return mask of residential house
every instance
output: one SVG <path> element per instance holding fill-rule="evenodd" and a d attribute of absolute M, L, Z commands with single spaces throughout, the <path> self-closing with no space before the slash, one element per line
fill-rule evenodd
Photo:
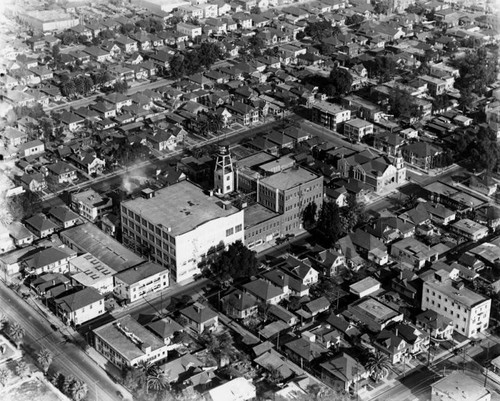
<path fill-rule="evenodd" d="M 372 235 L 367 232 L 360 229 L 358 229 L 353 233 L 349 235 L 352 242 L 357 249 L 365 255 L 367 259 L 379 265 L 384 265 L 388 262 L 389 258 L 387 248 L 384 243 Z"/>
<path fill-rule="evenodd" d="M 94 154 L 85 152 L 81 152 L 78 154 L 73 154 L 68 157 L 68 160 L 72 162 L 75 166 L 82 170 L 89 175 L 95 175 L 102 174 L 103 170 L 105 166 L 105 161 L 99 158 Z"/>
<path fill-rule="evenodd" d="M 75 131 L 82 127 L 84 123 L 85 119 L 78 115 L 72 112 L 68 111 L 63 111 L 59 118 L 60 122 L 64 125 L 71 131 Z"/>
<path fill-rule="evenodd" d="M 391 255 L 398 261 L 407 265 L 408 265 L 417 270 L 423 268 L 427 263 L 431 263 L 438 260 L 438 252 L 414 238 L 406 238 L 392 244 L 391 249 Z"/>
<path fill-rule="evenodd" d="M 373 135 L 373 128 L 374 128 L 373 124 L 365 120 L 360 119 L 356 118 L 345 122 L 344 127 L 344 134 L 350 141 L 359 142 L 363 139 L 362 138 L 368 135 Z"/>
<path fill-rule="evenodd" d="M 59 161 L 53 164 L 52 164 L 47 167 L 49 174 L 49 179 L 54 182 L 58 184 L 71 183 L 77 179 L 77 175 L 76 168 L 62 161 Z"/>
<path fill-rule="evenodd" d="M 280 301 L 285 298 L 287 294 L 279 287 L 269 282 L 259 278 L 248 283 L 242 286 L 243 291 L 250 293 L 262 302 L 272 304 L 276 304 Z"/>
<path fill-rule="evenodd" d="M 240 122 L 242 125 L 246 126 L 251 125 L 259 121 L 259 111 L 258 109 L 243 103 L 239 102 L 234 102 L 234 104 L 225 106 L 230 114 L 234 117 L 236 121 Z"/>
<path fill-rule="evenodd" d="M 51 248 L 42 249 L 22 259 L 21 263 L 21 267 L 25 274 L 34 275 L 38 276 L 44 273 L 66 273 L 69 269 L 69 261 L 76 257 L 76 252 L 70 250 L 66 248 L 59 248 L 49 247 Z"/>
<path fill-rule="evenodd" d="M 429 309 L 419 314 L 416 318 L 416 322 L 417 326 L 422 328 L 423 331 L 430 333 L 431 337 L 440 340 L 451 340 L 454 329 L 453 319 L 444 316 L 440 314 L 433 310 Z"/>
<path fill-rule="evenodd" d="M 253 316 L 257 313 L 258 309 L 258 299 L 249 293 L 245 292 L 238 289 L 236 289 L 221 299 L 222 307 L 225 314 L 232 318 L 243 319 L 248 317 Z"/>
<path fill-rule="evenodd" d="M 112 60 L 110 52 L 96 46 L 92 46 L 90 47 L 86 47 L 83 51 L 90 55 L 90 59 L 97 62 L 102 63 L 104 63 Z"/>
<path fill-rule="evenodd" d="M 125 36 L 118 36 L 115 40 L 115 44 L 119 47 L 122 52 L 126 53 L 131 54 L 138 51 L 138 46 L 137 41 L 132 39 L 132 38 Z"/>
<path fill-rule="evenodd" d="M 54 233 L 58 226 L 50 220 L 44 215 L 40 213 L 33 216 L 29 218 L 25 221 L 27 228 L 31 230 L 37 237 L 42 238 L 46 237 Z"/>
<path fill-rule="evenodd" d="M 11 127 L 6 127 L 4 131 L 1 135 L 5 145 L 8 146 L 12 146 L 16 147 L 28 141 L 28 133 L 22 131 L 18 129 Z"/>
<path fill-rule="evenodd" d="M 332 387 L 346 392 L 358 390 L 356 384 L 368 378 L 370 374 L 359 361 L 346 353 L 342 353 L 344 354 L 334 357 L 328 361 L 320 364 L 321 370 L 321 380 L 327 383 Z"/>
<path fill-rule="evenodd" d="M 294 362 L 303 367 L 310 367 L 313 362 L 322 356 L 329 352 L 327 348 L 320 344 L 315 342 L 315 336 L 306 331 L 302 333 L 302 337 L 291 341 L 287 343 L 283 346 L 286 355 Z"/>
<path fill-rule="evenodd" d="M 50 209 L 48 213 L 51 219 L 63 229 L 71 227 L 79 223 L 80 222 L 80 218 L 75 212 L 71 211 L 68 207 L 64 205 L 65 206 L 56 206 Z"/>
<path fill-rule="evenodd" d="M 20 222 L 13 221 L 8 227 L 9 234 L 13 241 L 15 246 L 20 247 L 28 246 L 33 242 L 34 238 L 34 234 L 29 230 Z"/>
<path fill-rule="evenodd" d="M 77 291 L 71 294 L 58 298 L 54 300 L 55 304 L 56 314 L 58 316 L 68 325 L 77 326 L 105 314 L 104 297 L 96 289 L 89 287 Z"/>
<path fill-rule="evenodd" d="M 43 174 L 39 173 L 24 173 L 20 178 L 21 185 L 27 190 L 34 192 L 44 191 L 47 187 L 47 183 L 45 178 Z"/>
<path fill-rule="evenodd" d="M 197 302 L 185 308 L 180 311 L 181 316 L 187 319 L 188 323 L 188 327 L 192 328 L 196 332 L 200 334 L 206 331 L 210 331 L 214 329 L 218 326 L 218 314 L 209 307 Z"/>
<path fill-rule="evenodd" d="M 92 222 L 95 222 L 112 209 L 112 199 L 108 197 L 104 197 L 100 194 L 91 188 L 89 189 L 71 194 L 71 208 L 84 218 Z"/>

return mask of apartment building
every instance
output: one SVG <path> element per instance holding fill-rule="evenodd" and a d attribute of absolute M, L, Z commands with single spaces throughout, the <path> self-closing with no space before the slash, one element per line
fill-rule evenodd
<path fill-rule="evenodd" d="M 204 193 L 201 188 L 188 181 L 183 181 L 157 191 L 151 191 L 138 198 L 121 203 L 121 212 L 122 230 L 124 243 L 141 253 L 148 254 L 151 259 L 170 269 L 170 278 L 176 282 L 187 280 L 200 272 L 199 264 L 208 251 L 223 244 L 228 245 L 239 240 L 244 241 L 244 216 L 243 211 L 216 197 Z"/>
<path fill-rule="evenodd" d="M 358 142 L 362 140 L 366 135 L 372 135 L 374 131 L 374 127 L 373 124 L 363 119 L 356 118 L 346 122 L 344 126 L 344 135 L 352 141 Z"/>
<path fill-rule="evenodd" d="M 104 296 L 99 293 L 96 289 L 89 287 L 54 300 L 55 303 L 56 315 L 60 317 L 66 325 L 70 325 L 77 326 L 104 314 L 105 313 Z"/>
<path fill-rule="evenodd" d="M 345 109 L 338 105 L 324 101 L 320 101 L 313 104 L 312 109 L 312 121 L 313 121 L 332 130 L 336 130 L 339 125 L 351 119 L 351 110 Z"/>
<path fill-rule="evenodd" d="M 169 272 L 165 268 L 165 267 L 155 263 L 148 262 L 141 265 L 122 271 L 115 276 L 115 285 L 114 292 L 117 297 L 125 300 L 130 303 L 139 299 L 152 292 L 157 292 L 161 291 L 169 286 Z"/>
<path fill-rule="evenodd" d="M 95 338 L 95 349 L 114 365 L 119 368 L 130 367 L 136 367 L 142 362 L 153 363 L 161 360 L 167 357 L 168 342 L 140 324 L 128 314 L 114 321 L 104 325 L 98 328 L 93 331 Z"/>
<path fill-rule="evenodd" d="M 452 320 L 454 326 L 454 330 L 467 337 L 471 337 L 480 332 L 484 332 L 488 328 L 491 304 L 491 300 L 464 287 L 464 284 L 458 278 L 458 270 L 452 270 L 451 272 L 441 269 L 435 273 L 424 282 L 423 287 L 421 308 L 425 311 L 432 310 Z"/>
<path fill-rule="evenodd" d="M 182 23 L 182 22 L 177 24 L 176 29 L 179 32 L 186 35 L 190 38 L 193 39 L 197 36 L 201 36 L 202 34 L 202 28 L 201 26 L 193 25 L 186 23 Z"/>
<path fill-rule="evenodd" d="M 102 196 L 91 188 L 79 193 L 75 193 L 71 195 L 71 208 L 81 216 L 90 221 L 95 222 L 112 209 L 112 199 Z"/>

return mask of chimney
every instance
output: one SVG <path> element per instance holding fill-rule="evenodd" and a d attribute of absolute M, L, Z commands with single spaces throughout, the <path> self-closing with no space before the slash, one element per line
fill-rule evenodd
<path fill-rule="evenodd" d="M 140 347 L 143 352 L 147 354 L 150 353 L 152 348 L 150 344 L 146 343 L 142 343 Z"/>

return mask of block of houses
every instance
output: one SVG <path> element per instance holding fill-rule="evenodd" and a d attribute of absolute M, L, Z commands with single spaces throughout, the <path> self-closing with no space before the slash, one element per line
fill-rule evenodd
<path fill-rule="evenodd" d="M 115 283 L 114 294 L 119 298 L 126 301 L 127 303 L 131 303 L 143 298 L 148 294 L 161 291 L 165 289 L 169 286 L 169 272 L 161 265 L 151 262 L 145 263 L 122 271 L 115 276 Z"/>
<path fill-rule="evenodd" d="M 68 325 L 77 326 L 105 314 L 104 297 L 98 291 L 90 287 L 79 290 L 71 294 L 55 299 L 55 305 L 56 315 L 60 317 L 63 322 Z"/>
<path fill-rule="evenodd" d="M 185 308 L 180 311 L 181 316 L 187 319 L 188 326 L 196 332 L 200 334 L 206 331 L 210 331 L 214 329 L 218 326 L 218 314 L 213 310 L 209 307 L 197 302 Z"/>
<path fill-rule="evenodd" d="M 114 365 L 120 369 L 127 368 L 136 367 L 143 363 L 155 363 L 167 358 L 169 342 L 160 336 L 153 330 L 149 330 L 134 319 L 130 315 L 126 315 L 112 322 L 106 324 L 98 328 L 93 331 L 95 338 L 95 349 Z"/>
<path fill-rule="evenodd" d="M 224 313 L 230 317 L 239 319 L 243 319 L 248 317 L 253 316 L 257 313 L 258 309 L 258 299 L 249 293 L 245 292 L 238 289 L 235 289 L 230 293 L 225 296 L 221 299 L 222 306 Z"/>
<path fill-rule="evenodd" d="M 44 215 L 40 213 L 33 216 L 29 218 L 25 221 L 26 227 L 32 231 L 37 237 L 42 238 L 46 237 L 54 233 L 58 226 Z"/>

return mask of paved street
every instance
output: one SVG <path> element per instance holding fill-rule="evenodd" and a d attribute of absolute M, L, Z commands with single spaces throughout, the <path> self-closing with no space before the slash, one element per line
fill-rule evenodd
<path fill-rule="evenodd" d="M 58 105 L 52 106 L 45 108 L 45 112 L 58 111 L 72 107 L 76 109 L 78 108 L 87 106 L 95 101 L 96 98 L 100 96 L 107 96 L 103 93 L 97 93 L 97 94 L 72 101 L 68 102 Z M 175 81 L 164 79 L 159 79 L 153 83 L 148 81 L 138 85 L 136 85 L 128 89 L 126 93 L 127 95 L 131 95 L 148 89 L 152 90 L 163 86 L 172 84 Z"/>
<path fill-rule="evenodd" d="M 24 345 L 36 352 L 42 348 L 50 351 L 55 358 L 50 371 L 60 371 L 66 375 L 72 375 L 88 384 L 89 391 L 87 401 L 116 401 L 118 391 L 125 395 L 127 391 L 121 386 L 113 382 L 104 371 L 97 366 L 81 348 L 70 342 L 65 342 L 60 332 L 54 332 L 48 323 L 42 316 L 8 288 L 0 281 L 0 303 L 2 307 L 0 313 L 6 316 L 10 321 L 19 323 L 25 330 Z"/>

